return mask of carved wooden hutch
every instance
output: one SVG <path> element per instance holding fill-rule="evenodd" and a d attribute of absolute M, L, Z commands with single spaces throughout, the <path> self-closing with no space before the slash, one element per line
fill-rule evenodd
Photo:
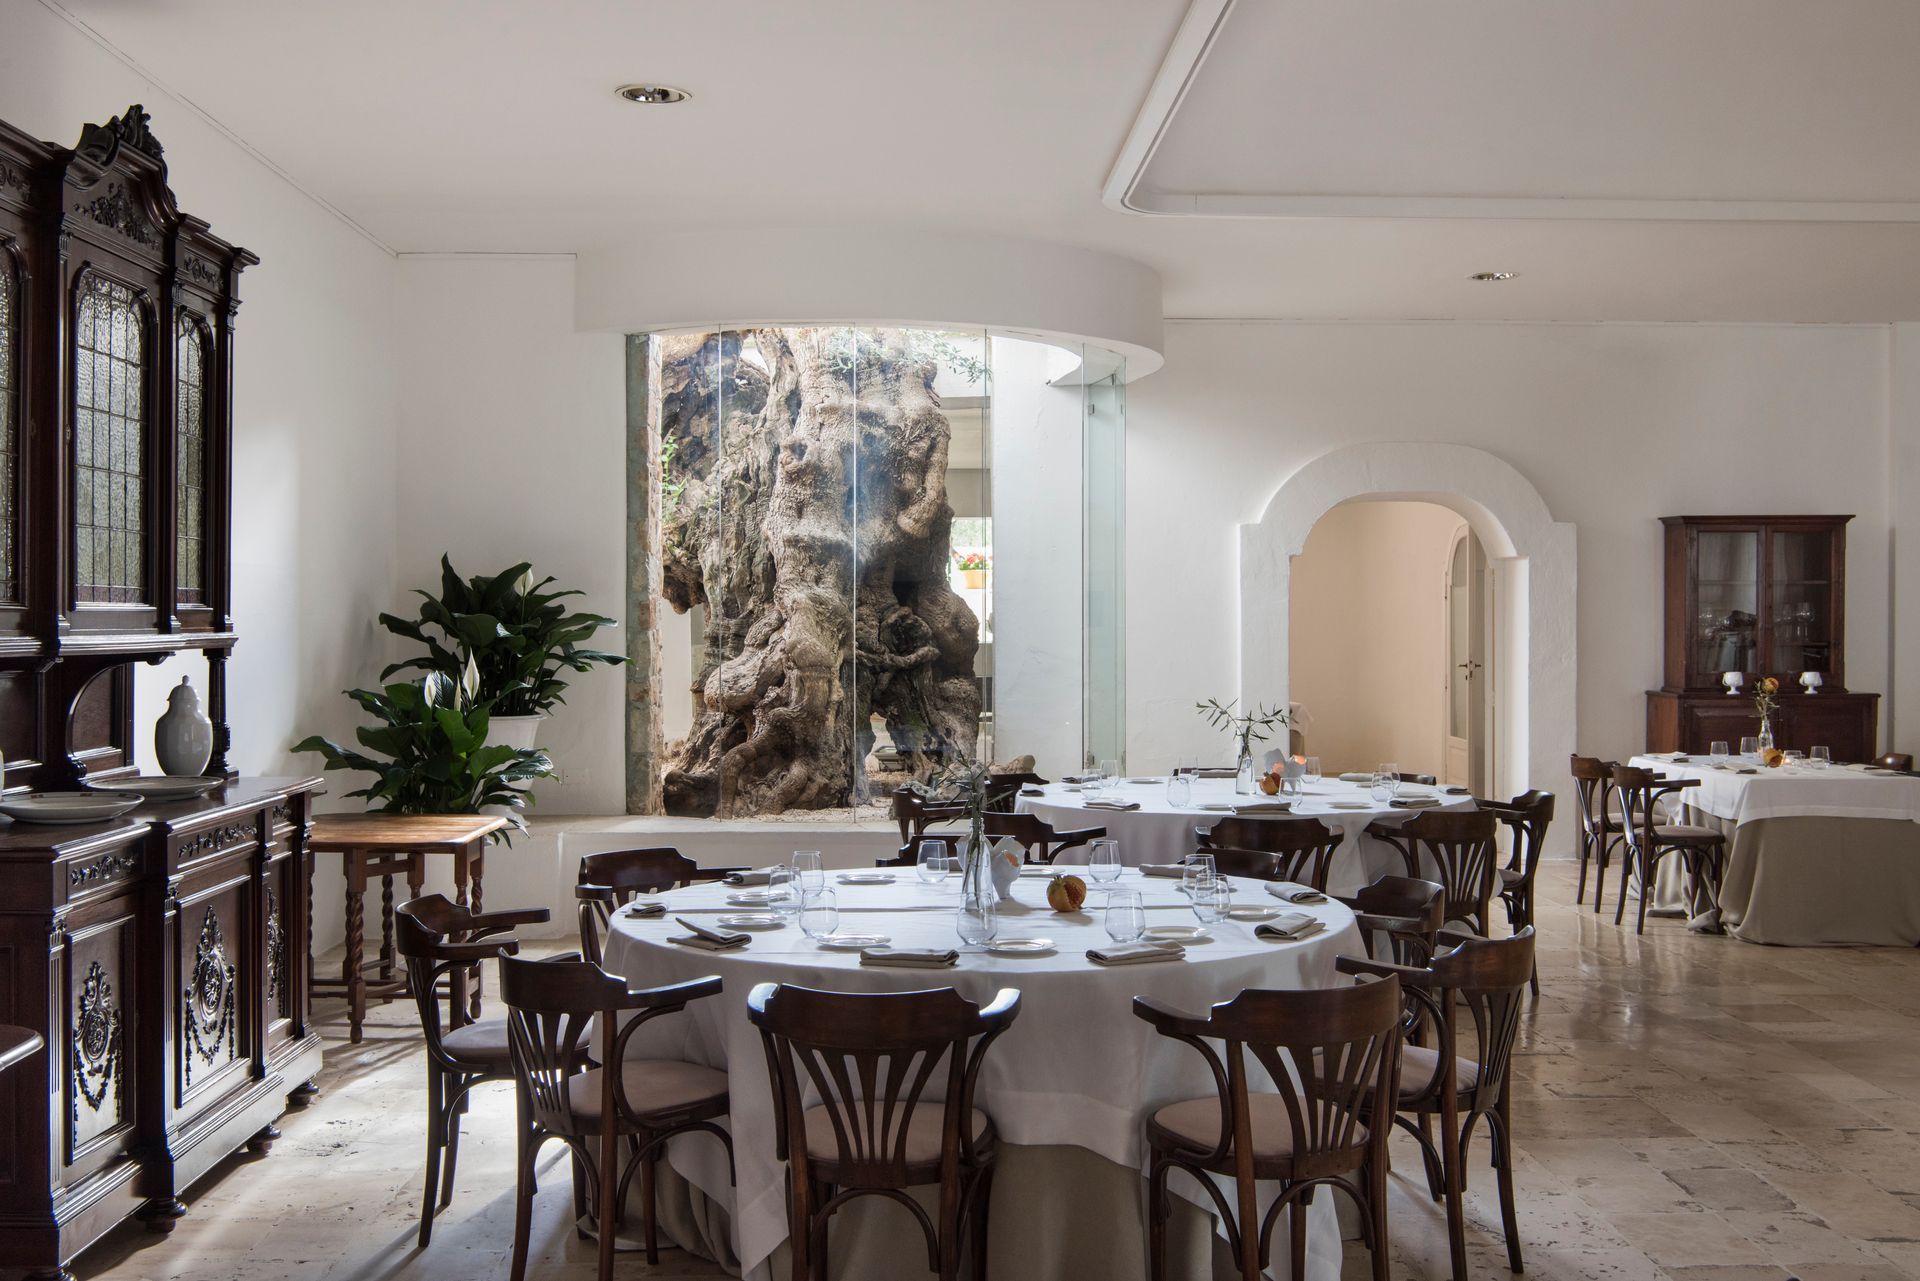
<path fill-rule="evenodd" d="M 1778 746 L 1805 751 L 1816 744 L 1829 747 L 1835 760 L 1869 760 L 1876 753 L 1878 694 L 1848 691 L 1845 684 L 1846 516 L 1665 517 L 1664 687 L 1647 695 L 1647 750 L 1705 752 L 1716 739 L 1738 748 L 1740 738 L 1758 733 L 1759 720 L 1751 695 L 1753 681 L 1767 674 L 1782 684 L 1773 728 Z M 1729 696 L 1721 680 L 1731 670 L 1746 677 L 1742 693 Z M 1798 679 L 1808 671 L 1820 673 L 1823 683 L 1814 695 L 1803 693 Z"/>
<path fill-rule="evenodd" d="M 0 745 L 3 789 L 59 790 L 133 771 L 132 664 L 202 650 L 216 745 L 210 770 L 231 780 L 204 800 L 142 807 L 115 823 L 61 828 L 0 821 L 0 1021 L 39 1029 L 47 1047 L 0 1080 L 0 1268 L 58 1277 L 75 1254 L 131 1214 L 164 1231 L 183 1210 L 180 1192 L 241 1145 L 270 1143 L 273 1121 L 320 1067 L 320 1044 L 307 1015 L 310 919 L 306 834 L 315 779 L 235 779 L 227 759 L 226 662 L 235 640 L 230 613 L 231 390 L 238 277 L 256 258 L 210 235 L 206 223 L 180 211 L 167 185 L 161 146 L 138 105 L 104 126 L 87 125 L 74 149 L 44 144 L 0 122 Z"/>

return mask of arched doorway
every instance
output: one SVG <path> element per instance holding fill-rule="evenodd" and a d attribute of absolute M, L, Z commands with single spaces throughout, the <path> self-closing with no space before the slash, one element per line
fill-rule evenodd
<path fill-rule="evenodd" d="M 1554 521 L 1538 490 L 1505 460 L 1472 447 L 1433 443 L 1365 443 L 1338 448 L 1305 464 L 1280 485 L 1259 521 L 1240 528 L 1240 687 L 1242 699 L 1285 705 L 1289 700 L 1289 620 L 1292 558 L 1302 553 L 1309 531 L 1331 508 L 1346 501 L 1400 499 L 1438 504 L 1455 512 L 1471 525 L 1492 564 L 1496 604 L 1495 684 L 1502 690 L 1490 792 L 1507 796 L 1530 787 L 1566 788 L 1566 760 L 1575 747 L 1576 681 L 1576 539 L 1573 525 Z M 1553 844 L 1566 847 L 1564 823 Z"/>

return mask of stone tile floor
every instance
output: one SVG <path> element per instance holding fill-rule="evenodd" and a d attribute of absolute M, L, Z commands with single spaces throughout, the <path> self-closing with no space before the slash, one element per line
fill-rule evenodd
<path fill-rule="evenodd" d="M 1522 1031 L 1515 1108 L 1521 1229 L 1529 1277 L 1649 1281 L 1867 1281 L 1920 1276 L 1920 950 L 1772 948 L 1688 934 L 1678 920 L 1650 920 L 1644 939 L 1572 905 L 1573 869 L 1550 864 L 1541 874 L 1542 996 Z M 504 1085 L 479 1091 L 463 1144 L 458 1191 L 427 1252 L 414 1250 L 425 1089 L 408 1005 L 380 1008 L 361 1047 L 330 1042 L 319 1101 L 282 1121 L 284 1137 L 267 1158 L 236 1158 L 188 1195 L 191 1212 L 166 1239 L 124 1229 L 77 1261 L 81 1281 L 270 1281 L 425 1281 L 506 1276 L 511 1234 L 511 1093 Z M 1448 1276 L 1444 1223 L 1424 1194 L 1412 1145 L 1398 1139 L 1392 1192 L 1393 1277 L 1415 1281 Z M 593 1250 L 570 1230 L 566 1173 L 554 1148 L 535 1219 L 534 1278 L 591 1277 Z M 1484 1139 L 1477 1139 L 1469 1177 L 1470 1262 L 1476 1278 L 1508 1275 Z M 623 1254 L 617 1275 L 675 1280 L 721 1275 L 712 1266 L 669 1251 L 656 1269 Z M 1347 1277 L 1368 1276 L 1365 1251 L 1349 1246 Z M 326 1029 L 343 1038 L 344 1018 Z"/>

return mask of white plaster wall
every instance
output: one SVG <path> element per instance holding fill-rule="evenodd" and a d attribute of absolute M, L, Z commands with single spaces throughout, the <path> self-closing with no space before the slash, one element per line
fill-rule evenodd
<path fill-rule="evenodd" d="M 1551 325 L 1226 323 L 1170 323 L 1164 370 L 1129 387 L 1128 514 L 1128 683 L 1130 768 L 1162 768 L 1178 755 L 1219 754 L 1219 742 L 1190 710 L 1195 698 L 1239 692 L 1239 526 L 1259 519 L 1283 481 L 1312 459 L 1354 442 L 1445 441 L 1481 449 L 1515 466 L 1543 497 L 1554 520 L 1578 526 L 1576 737 L 1582 751 L 1614 755 L 1642 745 L 1645 691 L 1660 679 L 1660 515 L 1752 511 L 1851 512 L 1848 669 L 1853 687 L 1886 692 L 1889 666 L 1887 336 L 1882 326 Z"/>
<path fill-rule="evenodd" d="M 1917 752 L 1920 741 L 1920 656 L 1915 643 L 1920 637 L 1920 324 L 1903 324 L 1890 327 L 1890 372 L 1888 397 L 1890 464 L 1887 470 L 1889 506 L 1892 522 L 1889 539 L 1891 563 L 1887 580 L 1895 606 L 1890 639 L 1892 710 L 1884 718 L 1883 751 Z"/>
<path fill-rule="evenodd" d="M 1456 513 L 1434 504 L 1386 501 L 1342 503 L 1315 523 L 1302 554 L 1293 560 L 1290 593 L 1289 696 L 1312 714 L 1305 732 L 1308 748 L 1328 772 L 1363 770 L 1391 760 L 1407 772 L 1443 774 L 1447 667 L 1445 589 L 1454 537 L 1465 524 Z"/>
<path fill-rule="evenodd" d="M 136 101 L 145 104 L 166 150 L 170 179 L 184 210 L 209 220 L 215 233 L 256 251 L 263 261 L 243 275 L 236 338 L 234 497 L 234 617 L 241 639 L 228 670 L 236 768 L 253 775 L 316 772 L 315 759 L 293 757 L 289 745 L 309 732 L 348 736 L 355 720 L 339 691 L 363 679 L 369 659 L 385 649 L 372 617 L 390 598 L 395 486 L 394 260 L 389 254 L 303 194 L 175 99 L 40 4 L 0 6 L 0 117 L 46 140 L 72 145 L 84 121 L 103 122 Z M 184 673 L 204 689 L 205 661 L 191 655 L 136 672 L 136 760 L 153 770 L 150 727 L 163 709 L 166 690 Z M 324 950 L 339 933 L 342 907 L 324 870 L 316 904 L 317 946 Z M 326 804 L 338 805 L 349 784 L 334 778 Z"/>

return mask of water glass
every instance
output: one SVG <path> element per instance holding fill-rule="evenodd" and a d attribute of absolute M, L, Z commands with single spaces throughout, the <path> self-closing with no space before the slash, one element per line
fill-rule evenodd
<path fill-rule="evenodd" d="M 1090 877 L 1096 882 L 1107 883 L 1114 881 L 1120 876 L 1122 869 L 1121 857 L 1117 839 L 1096 839 L 1090 843 L 1088 868 Z"/>
<path fill-rule="evenodd" d="M 768 909 L 784 917 L 791 917 L 798 908 L 799 890 L 794 878 L 793 868 L 782 865 L 768 868 Z"/>
<path fill-rule="evenodd" d="M 1182 889 L 1190 895 L 1196 892 L 1201 886 L 1210 885 L 1217 879 L 1217 871 L 1214 857 L 1211 853 L 1200 851 L 1189 857 L 1183 867 Z"/>
<path fill-rule="evenodd" d="M 794 851 L 792 864 L 798 886 L 804 892 L 809 892 L 823 888 L 825 884 L 821 853 L 817 851 Z"/>
<path fill-rule="evenodd" d="M 1830 747 L 1822 745 L 1813 745 L 1810 750 L 1810 759 L 1812 767 L 1816 769 L 1828 769 L 1831 764 Z"/>
<path fill-rule="evenodd" d="M 1759 736 L 1742 736 L 1740 743 L 1740 756 L 1750 758 L 1757 757 L 1759 753 Z"/>
<path fill-rule="evenodd" d="M 1319 782 L 1323 776 L 1320 757 L 1309 755 L 1304 758 L 1304 765 L 1303 782 Z"/>
<path fill-rule="evenodd" d="M 1207 884 L 1196 888 L 1192 897 L 1192 904 L 1196 917 L 1203 925 L 1216 924 L 1226 918 L 1232 902 L 1232 886 L 1225 878 L 1217 878 Z"/>
<path fill-rule="evenodd" d="M 1397 763 L 1388 762 L 1378 765 L 1378 775 L 1388 789 L 1388 800 L 1399 793 L 1399 768 Z"/>
<path fill-rule="evenodd" d="M 1100 761 L 1099 770 L 1104 784 L 1109 788 L 1119 783 L 1120 764 L 1118 760 L 1109 758 Z"/>
<path fill-rule="evenodd" d="M 949 848 L 946 842 L 941 840 L 923 840 L 919 846 L 916 867 L 917 876 L 924 883 L 932 885 L 944 882 L 949 872 Z"/>
<path fill-rule="evenodd" d="M 820 888 L 804 893 L 800 905 L 800 926 L 806 936 L 817 941 L 838 931 L 839 917 L 836 894 L 831 889 Z"/>
<path fill-rule="evenodd" d="M 1395 790 L 1393 781 L 1389 776 L 1377 771 L 1372 774 L 1370 784 L 1370 796 L 1376 803 L 1385 803 L 1391 801 Z"/>
<path fill-rule="evenodd" d="M 1709 755 L 1710 763 L 1716 766 L 1721 766 L 1725 765 L 1730 754 L 1728 740 L 1715 740 L 1710 743 Z"/>
<path fill-rule="evenodd" d="M 1192 803 L 1192 780 L 1190 775 L 1182 773 L 1171 776 L 1167 784 L 1167 798 L 1171 808 L 1182 809 L 1190 807 Z"/>
<path fill-rule="evenodd" d="M 1786 766 L 1797 766 L 1805 761 L 1805 754 L 1797 749 L 1785 749 L 1782 754 Z"/>
<path fill-rule="evenodd" d="M 1138 940 L 1143 936 L 1146 926 L 1145 910 L 1141 893 L 1135 890 L 1116 890 L 1109 894 L 1104 920 L 1106 931 L 1116 943 L 1130 943 Z"/>

